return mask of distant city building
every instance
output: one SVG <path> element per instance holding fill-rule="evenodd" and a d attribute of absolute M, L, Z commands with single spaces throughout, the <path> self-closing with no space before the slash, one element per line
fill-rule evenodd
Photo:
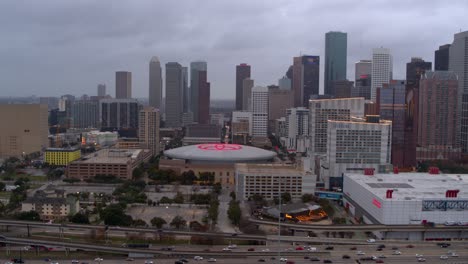
<path fill-rule="evenodd" d="M 404 80 L 391 80 L 389 84 L 383 84 L 383 86 L 380 90 L 379 112 L 380 118 L 392 121 L 392 133 L 391 144 L 392 142 L 391 151 L 391 163 L 397 167 L 404 167 L 405 151 L 405 119 L 406 109 L 405 100 L 406 88 Z"/>
<path fill-rule="evenodd" d="M 183 112 L 186 113 L 190 112 L 190 95 L 188 79 L 189 74 L 188 71 L 188 67 L 182 67 L 182 71 L 183 91 Z M 193 118 L 193 113 L 192 116 Z"/>
<path fill-rule="evenodd" d="M 468 109 L 468 31 L 466 31 L 454 34 L 454 40 L 449 49 L 449 70 L 456 74 L 458 78 L 458 91 L 457 95 L 458 101 L 458 109 L 457 107 L 458 115 L 458 129 L 460 129 L 460 136 L 462 151 L 464 153 L 468 153 L 468 111 L 465 109 Z"/>
<path fill-rule="evenodd" d="M 81 156 L 81 152 L 80 148 L 48 148 L 45 150 L 44 157 L 44 162 L 50 164 L 50 165 L 61 166 L 65 166 L 69 164 L 71 162 L 80 158 Z"/>
<path fill-rule="evenodd" d="M 449 69 L 449 51 L 451 44 L 444 44 L 446 45 L 439 46 L 439 49 L 435 51 L 434 70 L 437 71 L 448 71 Z"/>
<path fill-rule="evenodd" d="M 352 87 L 351 92 L 351 97 L 363 97 L 367 100 L 370 100 L 371 96 L 371 76 L 369 75 L 361 75 L 361 78 L 356 80 L 356 84 Z"/>
<path fill-rule="evenodd" d="M 59 100 L 57 97 L 40 97 L 39 100 L 39 104 L 44 104 L 48 106 L 48 110 L 56 109 L 58 108 Z"/>
<path fill-rule="evenodd" d="M 209 124 L 210 122 L 210 84 L 207 80 L 207 72 L 205 71 L 198 71 L 199 76 L 198 79 L 199 83 L 198 84 L 199 93 L 198 100 L 198 107 L 199 105 L 198 114 L 198 119 L 197 119 L 199 124 Z"/>
<path fill-rule="evenodd" d="M 350 121 L 352 117 L 364 117 L 364 98 L 349 98 L 347 99 L 334 99 L 312 100 L 311 99 L 309 108 L 310 114 L 310 127 L 309 131 L 311 138 L 311 153 L 318 154 L 323 154 L 327 153 L 328 125 L 328 120 L 345 121 Z"/>
<path fill-rule="evenodd" d="M 199 114 L 199 78 L 199 71 L 203 71 L 207 72 L 207 63 L 203 61 L 194 61 L 196 62 L 191 62 L 190 67 L 190 79 L 191 77 L 190 86 L 190 90 L 191 98 L 190 102 L 191 112 L 193 112 L 194 120 L 196 122 L 198 122 Z"/>
<path fill-rule="evenodd" d="M 392 121 L 380 120 L 378 116 L 370 117 L 368 115 L 367 119 L 361 119 L 354 118 L 349 121 L 342 121 L 328 120 L 328 129 L 327 134 L 329 138 L 326 157 L 327 164 L 321 168 L 325 171 L 320 174 L 326 189 L 334 189 L 343 187 L 341 182 L 344 173 L 348 172 L 357 171 L 363 172 L 365 169 L 372 168 L 377 171 L 382 166 L 388 166 L 390 162 L 391 151 Z"/>
<path fill-rule="evenodd" d="M 352 81 L 344 80 L 333 80 L 328 83 L 329 88 L 329 92 L 335 96 L 335 98 L 351 98 L 351 93 L 353 89 L 354 86 Z"/>
<path fill-rule="evenodd" d="M 291 108 L 286 110 L 286 115 L 285 122 L 287 137 L 287 142 L 286 149 L 291 150 L 297 151 L 297 141 L 298 137 L 309 136 L 309 110 L 303 106 L 298 108 Z"/>
<path fill-rule="evenodd" d="M 376 92 L 378 88 L 382 88 L 383 84 L 389 83 L 392 78 L 393 66 L 393 59 L 389 49 L 385 48 L 374 48 L 373 51 L 372 70 L 371 77 L 372 75 L 371 92 L 371 100 L 376 101 Z"/>
<path fill-rule="evenodd" d="M 333 88 L 333 81 L 342 80 L 346 80 L 347 54 L 347 33 L 341 32 L 336 32 L 332 31 L 325 34 L 325 66 L 324 89 L 324 94 L 327 94 L 335 96 L 335 91 Z"/>
<path fill-rule="evenodd" d="M 151 151 L 142 149 L 103 149 L 98 151 L 83 157 L 83 158 L 70 163 L 67 168 L 67 173 L 69 178 L 77 178 L 81 180 L 86 180 L 94 177 L 97 175 L 113 175 L 119 179 L 126 180 L 132 180 L 132 171 L 143 162 L 147 161 L 151 156 Z"/>
<path fill-rule="evenodd" d="M 275 120 L 275 128 L 274 132 L 276 137 L 281 139 L 282 138 L 286 138 L 288 134 L 288 128 L 286 124 L 286 118 L 284 117 L 278 118 L 280 119 Z"/>
<path fill-rule="evenodd" d="M 411 62 L 407 63 L 406 70 L 406 95 L 405 104 L 406 104 L 404 146 L 405 146 L 403 164 L 406 167 L 412 167 L 417 165 L 416 158 L 416 150 L 418 123 L 417 119 L 419 106 L 418 104 L 420 83 L 421 76 L 432 69 L 432 62 L 427 62 L 420 58 L 411 58 Z M 396 125 L 394 122 L 394 129 Z"/>
<path fill-rule="evenodd" d="M 116 99 L 128 99 L 132 98 L 132 76 L 131 72 L 123 71 L 120 71 L 116 72 Z"/>
<path fill-rule="evenodd" d="M 106 95 L 106 85 L 104 84 L 98 84 L 97 89 L 97 96 L 101 97 L 105 97 Z"/>
<path fill-rule="evenodd" d="M 149 105 L 160 110 L 162 106 L 163 82 L 162 77 L 162 72 L 161 65 L 159 60 L 157 56 L 152 57 L 149 63 Z"/>
<path fill-rule="evenodd" d="M 183 103 L 183 74 L 182 67 L 179 63 L 175 62 L 166 63 L 166 94 L 165 101 L 166 99 L 165 108 L 165 127 L 181 127 L 182 123 Z M 198 82 L 197 84 L 197 97 L 198 95 Z M 199 71 L 196 71 L 197 76 Z M 196 78 L 198 81 L 198 76 Z M 198 110 L 196 113 L 198 114 Z M 198 108 L 198 101 L 197 106 Z"/>
<path fill-rule="evenodd" d="M 194 123 L 193 118 L 194 120 L 193 115 L 193 113 L 191 112 L 186 112 L 182 114 L 182 126 L 185 127 L 190 124 Z"/>
<path fill-rule="evenodd" d="M 282 77 L 282 78 L 278 80 L 278 83 L 279 89 L 284 90 L 291 90 L 292 88 L 292 80 L 285 76 Z"/>
<path fill-rule="evenodd" d="M 101 132 L 97 130 L 93 131 L 91 131 L 82 133 L 81 142 L 82 145 L 95 145 L 101 147 L 106 147 L 114 145 L 117 143 L 118 136 L 118 132 Z"/>
<path fill-rule="evenodd" d="M 438 160 L 442 159 L 455 160 L 460 157 L 459 130 L 457 130 L 458 108 L 457 99 L 457 93 L 459 82 L 455 73 L 446 71 L 426 71 L 420 81 L 419 98 L 417 150 L 417 160 Z"/>
<path fill-rule="evenodd" d="M 222 113 L 212 113 L 214 114 L 210 114 L 210 124 L 217 125 L 224 127 L 224 126 L 226 119 L 224 114 Z"/>
<path fill-rule="evenodd" d="M 320 56 L 309 56 L 305 55 L 300 57 L 294 57 L 293 61 L 292 72 L 292 86 L 294 93 L 294 107 L 307 107 L 309 99 L 314 95 L 319 95 L 319 82 L 320 60 Z"/>
<path fill-rule="evenodd" d="M 99 109 L 100 124 L 101 130 L 110 131 L 121 130 L 125 130 L 129 129 L 135 131 L 135 134 L 138 127 L 138 118 L 140 107 L 139 102 L 135 99 L 104 99 L 99 101 L 100 106 Z"/>
<path fill-rule="evenodd" d="M 183 144 L 186 145 L 200 144 L 209 143 L 221 143 L 221 126 L 217 125 L 209 124 L 191 124 L 186 127 L 186 131 L 185 136 L 183 139 Z"/>
<path fill-rule="evenodd" d="M 245 63 L 236 66 L 236 110 L 243 110 L 243 102 L 244 98 L 243 91 L 243 82 L 246 78 L 250 78 L 251 76 L 251 66 Z"/>
<path fill-rule="evenodd" d="M 14 157 L 18 157 L 35 152 L 38 152 L 48 147 L 48 124 L 47 120 L 48 116 L 48 109 L 47 105 L 41 104 L 0 104 L 0 122 L 1 126 L 0 133 L 0 158 Z"/>
<path fill-rule="evenodd" d="M 249 138 L 252 134 L 252 112 L 238 111 L 236 111 L 232 112 L 231 126 L 231 130 L 232 142 L 236 144 L 247 144 Z"/>
<path fill-rule="evenodd" d="M 269 101 L 268 108 L 268 130 L 271 132 L 274 128 L 274 121 L 279 118 L 286 116 L 286 109 L 293 107 L 294 93 L 290 90 L 282 90 L 278 88 L 269 89 L 268 100 Z"/>
<path fill-rule="evenodd" d="M 71 108 L 73 124 L 73 128 L 99 128 L 99 101 L 91 100 L 76 100 L 72 102 L 72 108 Z"/>
<path fill-rule="evenodd" d="M 143 147 L 143 148 L 151 150 L 152 155 L 159 155 L 160 149 L 160 138 L 159 134 L 160 126 L 160 114 L 159 110 L 153 107 L 145 107 L 140 111 L 139 116 L 139 128 L 138 137 Z"/>
<path fill-rule="evenodd" d="M 243 89 L 242 110 L 247 111 L 251 111 L 251 97 L 252 89 L 254 86 L 254 80 L 249 78 L 247 78 L 243 80 L 242 89 Z"/>
<path fill-rule="evenodd" d="M 252 88 L 252 93 L 251 97 L 252 103 L 252 136 L 257 137 L 267 137 L 268 115 L 268 88 L 266 87 L 256 86 Z"/>
<path fill-rule="evenodd" d="M 360 61 L 355 63 L 355 82 L 357 82 L 357 80 L 362 79 L 364 75 L 365 76 L 367 76 L 363 78 L 366 78 L 372 74 L 372 60 L 360 60 Z"/>

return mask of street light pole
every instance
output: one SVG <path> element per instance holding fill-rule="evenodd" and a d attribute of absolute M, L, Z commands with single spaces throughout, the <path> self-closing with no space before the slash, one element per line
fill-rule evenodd
<path fill-rule="evenodd" d="M 280 263 L 281 253 L 281 245 L 280 247 L 281 239 L 281 203 L 281 175 L 279 179 L 278 178 L 279 188 L 278 192 L 279 202 L 279 207 L 278 224 L 278 263 Z"/>

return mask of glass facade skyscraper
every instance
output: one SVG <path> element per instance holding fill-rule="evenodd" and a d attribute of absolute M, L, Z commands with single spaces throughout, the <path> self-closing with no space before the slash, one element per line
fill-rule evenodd
<path fill-rule="evenodd" d="M 324 94 L 331 95 L 335 95 L 333 89 L 333 81 L 346 79 L 347 59 L 347 33 L 339 32 L 332 32 L 334 31 L 326 33 L 325 38 L 325 67 L 324 90 Z"/>

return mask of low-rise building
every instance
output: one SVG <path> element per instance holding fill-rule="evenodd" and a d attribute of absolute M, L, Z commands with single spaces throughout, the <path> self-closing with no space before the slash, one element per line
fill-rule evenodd
<path fill-rule="evenodd" d="M 316 176 L 309 172 L 304 171 L 295 167 L 281 164 L 250 164 L 243 163 L 235 165 L 236 193 L 238 198 L 246 200 L 250 197 L 256 194 L 262 195 L 266 199 L 273 199 L 278 196 L 279 193 L 290 193 L 293 200 L 299 200 L 304 193 L 314 193 L 316 182 Z"/>
<path fill-rule="evenodd" d="M 82 180 L 86 180 L 98 175 L 113 175 L 120 179 L 127 180 L 132 179 L 132 175 L 133 169 L 137 167 L 141 163 L 148 160 L 151 156 L 151 151 L 147 149 L 104 149 L 86 156 L 69 164 L 67 171 L 68 178 L 77 178 Z"/>
<path fill-rule="evenodd" d="M 93 131 L 86 132 L 82 134 L 82 138 L 81 142 L 83 146 L 88 144 L 93 145 L 97 145 L 102 147 L 115 145 L 118 139 L 118 133 L 116 132 L 101 132 L 97 130 L 93 130 Z"/>
<path fill-rule="evenodd" d="M 71 162 L 80 158 L 81 156 L 81 150 L 78 148 L 49 148 L 45 150 L 44 158 L 44 162 L 45 162 L 51 165 L 64 166 L 68 165 Z"/>
<path fill-rule="evenodd" d="M 80 208 L 78 199 L 74 196 L 70 196 L 65 198 L 63 192 L 57 192 L 55 196 L 52 197 L 42 192 L 38 192 L 35 196 L 29 197 L 24 201 L 22 202 L 22 206 L 21 211 L 24 212 L 34 211 L 38 213 L 42 220 L 48 220 L 63 219 L 78 212 Z"/>

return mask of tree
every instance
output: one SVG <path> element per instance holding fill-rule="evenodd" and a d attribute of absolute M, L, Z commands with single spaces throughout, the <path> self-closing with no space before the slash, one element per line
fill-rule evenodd
<path fill-rule="evenodd" d="M 133 222 L 133 220 L 131 216 L 125 214 L 124 212 L 124 208 L 119 204 L 111 204 L 101 211 L 100 216 L 101 220 L 102 219 L 106 225 L 130 226 Z"/>
<path fill-rule="evenodd" d="M 79 213 L 77 213 L 69 218 L 70 222 L 78 224 L 89 224 L 90 222 L 88 216 L 86 214 L 78 212 Z"/>
<path fill-rule="evenodd" d="M 133 220 L 132 225 L 133 226 L 137 227 L 140 226 L 146 227 L 147 225 L 147 224 L 144 220 L 140 219 L 135 219 L 137 220 Z"/>
<path fill-rule="evenodd" d="M 289 203 L 292 199 L 291 194 L 288 192 L 283 193 L 281 195 L 281 199 L 282 203 Z"/>
<path fill-rule="evenodd" d="M 192 185 L 193 183 L 197 178 L 195 174 L 192 170 L 188 170 L 190 171 L 186 171 L 181 174 L 181 184 L 184 185 Z"/>
<path fill-rule="evenodd" d="M 20 220 L 31 221 L 41 221 L 40 216 L 36 211 L 32 211 L 32 210 L 28 212 L 21 212 L 16 215 L 16 219 Z"/>
<path fill-rule="evenodd" d="M 213 185 L 213 192 L 218 195 L 221 194 L 222 188 L 221 182 L 220 184 L 219 182 Z"/>
<path fill-rule="evenodd" d="M 228 216 L 228 217 L 231 221 L 232 224 L 237 225 L 240 223 L 241 217 L 241 210 L 239 205 L 239 201 L 233 200 L 231 200 L 229 204 L 229 207 L 227 212 Z"/>
<path fill-rule="evenodd" d="M 307 193 L 301 196 L 302 200 L 303 203 L 307 203 L 315 200 L 315 196 L 313 194 L 309 194 Z"/>
<path fill-rule="evenodd" d="M 158 228 L 158 229 L 162 228 L 163 224 L 164 225 L 168 223 L 162 218 L 158 217 L 155 217 L 151 219 L 151 225 Z"/>
<path fill-rule="evenodd" d="M 4 191 L 6 187 L 6 184 L 4 182 L 0 182 L 0 191 Z"/>
<path fill-rule="evenodd" d="M 199 175 L 199 180 L 204 182 L 207 183 L 213 183 L 214 181 L 214 173 L 210 172 L 200 172 Z"/>
<path fill-rule="evenodd" d="M 170 226 L 172 226 L 176 228 L 176 229 L 180 229 L 181 227 L 185 227 L 186 225 L 186 220 L 182 217 L 177 215 L 177 216 L 174 217 L 170 224 Z"/>
<path fill-rule="evenodd" d="M 173 199 L 174 203 L 180 204 L 184 203 L 184 198 L 182 194 L 183 193 L 178 192 L 177 193 Z"/>
<path fill-rule="evenodd" d="M 236 200 L 236 193 L 233 191 L 231 191 L 230 196 L 232 200 Z"/>
<path fill-rule="evenodd" d="M 258 203 L 263 202 L 264 198 L 263 196 L 257 193 L 256 193 L 252 195 L 251 198 L 254 201 Z"/>
<path fill-rule="evenodd" d="M 135 168 L 132 173 L 132 178 L 133 180 L 137 180 L 141 178 L 143 175 L 144 171 L 142 167 L 140 166 L 139 166 Z"/>
<path fill-rule="evenodd" d="M 164 204 L 172 204 L 173 202 L 173 200 L 165 196 L 164 196 L 160 199 L 159 203 Z"/>
<path fill-rule="evenodd" d="M 208 218 L 211 219 L 212 223 L 215 224 L 217 223 L 218 214 L 219 210 L 219 201 L 217 198 L 217 196 L 213 196 L 211 199 L 209 208 L 208 209 Z"/>

